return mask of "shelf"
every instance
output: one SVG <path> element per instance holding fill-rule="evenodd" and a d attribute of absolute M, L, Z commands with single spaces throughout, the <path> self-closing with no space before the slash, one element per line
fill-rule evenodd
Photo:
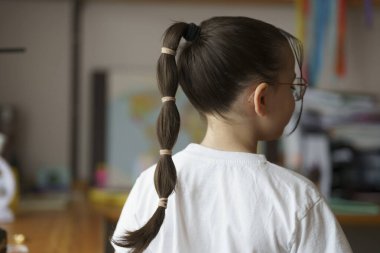
<path fill-rule="evenodd" d="M 380 226 L 380 215 L 336 215 L 337 219 L 342 226 Z"/>
<path fill-rule="evenodd" d="M 241 4 L 264 5 L 287 5 L 294 4 L 296 0 L 232 0 L 191 0 L 193 1 L 185 0 L 159 0 L 161 1 L 153 0 L 85 0 L 85 2 L 99 2 L 110 3 L 114 2 L 131 3 L 143 3 L 166 4 L 187 4 L 191 5 L 198 4 L 225 4 L 232 5 Z M 348 0 L 348 5 L 358 7 L 363 6 L 363 0 Z M 380 0 L 373 0 L 373 4 L 378 7 L 380 4 Z"/>

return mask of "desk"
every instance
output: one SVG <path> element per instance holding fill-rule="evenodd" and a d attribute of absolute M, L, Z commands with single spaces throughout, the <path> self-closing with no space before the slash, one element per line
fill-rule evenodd
<path fill-rule="evenodd" d="M 29 253 L 100 253 L 104 252 L 104 230 L 101 215 L 92 209 L 83 196 L 71 201 L 65 210 L 21 212 L 17 215 L 16 219 L 13 223 L 5 224 L 0 224 L 1 227 L 7 231 L 8 237 L 16 233 L 23 233 L 26 237 L 26 244 L 29 248 Z"/>

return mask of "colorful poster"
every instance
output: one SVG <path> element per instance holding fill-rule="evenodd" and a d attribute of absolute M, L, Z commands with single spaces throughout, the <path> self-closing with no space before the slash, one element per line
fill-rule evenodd
<path fill-rule="evenodd" d="M 108 169 L 107 187 L 131 187 L 141 172 L 158 161 L 159 153 L 159 147 L 156 135 L 156 121 L 161 108 L 161 97 L 158 91 L 154 69 L 132 71 L 118 70 L 110 71 L 108 83 L 107 122 L 106 138 L 107 142 L 106 147 L 107 152 L 106 165 Z M 174 153 L 184 148 L 191 142 L 200 141 L 204 133 L 205 125 L 197 111 L 192 106 L 182 91 L 179 87 L 176 97 L 176 102 L 181 118 L 181 127 L 177 142 L 174 148 Z"/>

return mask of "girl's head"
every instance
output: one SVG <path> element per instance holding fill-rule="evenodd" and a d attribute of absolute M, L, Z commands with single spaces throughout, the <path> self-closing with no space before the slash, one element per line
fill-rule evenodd
<path fill-rule="evenodd" d="M 295 62 L 300 69 L 302 62 L 302 50 L 301 43 L 291 35 L 265 22 L 244 17 L 215 17 L 201 23 L 199 34 L 191 41 L 184 44 L 177 61 L 179 77 L 179 83 L 190 101 L 198 111 L 206 116 L 211 115 L 233 120 L 237 112 L 249 112 L 249 108 L 259 110 L 255 114 L 262 117 L 260 121 L 256 119 L 254 123 L 259 134 L 259 139 L 266 140 L 279 138 L 294 109 L 294 99 L 291 99 L 292 89 L 300 89 L 291 85 L 295 79 Z M 253 96 L 248 101 L 245 96 L 247 93 Z M 169 47 L 170 43 L 166 44 L 164 39 L 164 45 Z M 244 108 L 245 102 L 249 102 L 247 106 Z M 281 83 L 290 85 L 275 85 Z"/>
<path fill-rule="evenodd" d="M 262 21 L 244 17 L 215 17 L 204 21 L 198 26 L 181 22 L 175 23 L 166 30 L 163 40 L 163 52 L 158 60 L 157 71 L 158 86 L 162 97 L 169 97 L 163 104 L 157 123 L 157 134 L 161 150 L 172 150 L 178 135 L 180 122 L 180 118 L 174 99 L 179 84 L 195 108 L 208 119 L 219 119 L 231 122 L 238 121 L 252 126 L 252 131 L 257 132 L 257 138 L 261 140 L 269 140 L 277 138 L 281 135 L 293 112 L 296 98 L 302 100 L 305 84 L 301 83 L 297 86 L 292 85 L 295 78 L 295 65 L 300 68 L 302 64 L 302 48 L 300 42 L 291 35 L 282 30 Z M 176 184 L 176 170 L 169 151 L 162 153 L 156 167 L 154 181 L 157 193 L 160 199 L 160 203 L 152 217 L 143 227 L 136 231 L 127 231 L 126 236 L 113 242 L 124 247 L 134 248 L 134 252 L 142 252 L 158 233 L 164 219 L 167 199 L 173 191 Z M 187 41 L 179 48 L 181 37 Z M 177 51 L 177 60 L 173 53 Z"/>

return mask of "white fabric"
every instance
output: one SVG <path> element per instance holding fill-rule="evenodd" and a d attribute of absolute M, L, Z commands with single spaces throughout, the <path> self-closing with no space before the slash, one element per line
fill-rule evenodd
<path fill-rule="evenodd" d="M 312 183 L 297 173 L 267 162 L 264 156 L 251 153 L 218 151 L 196 144 L 190 144 L 187 148 L 173 156 L 178 176 L 176 190 L 169 198 L 164 222 L 158 234 L 145 252 L 156 253 L 266 253 L 295 252 L 302 253 L 314 252 L 343 253 L 352 252 L 339 224 L 318 191 Z M 114 234 L 115 240 L 127 230 L 132 231 L 141 227 L 150 218 L 157 208 L 157 195 L 153 181 L 155 165 L 141 173 L 133 188 L 124 207 Z M 129 252 L 129 250 L 114 246 L 117 253 Z"/>

